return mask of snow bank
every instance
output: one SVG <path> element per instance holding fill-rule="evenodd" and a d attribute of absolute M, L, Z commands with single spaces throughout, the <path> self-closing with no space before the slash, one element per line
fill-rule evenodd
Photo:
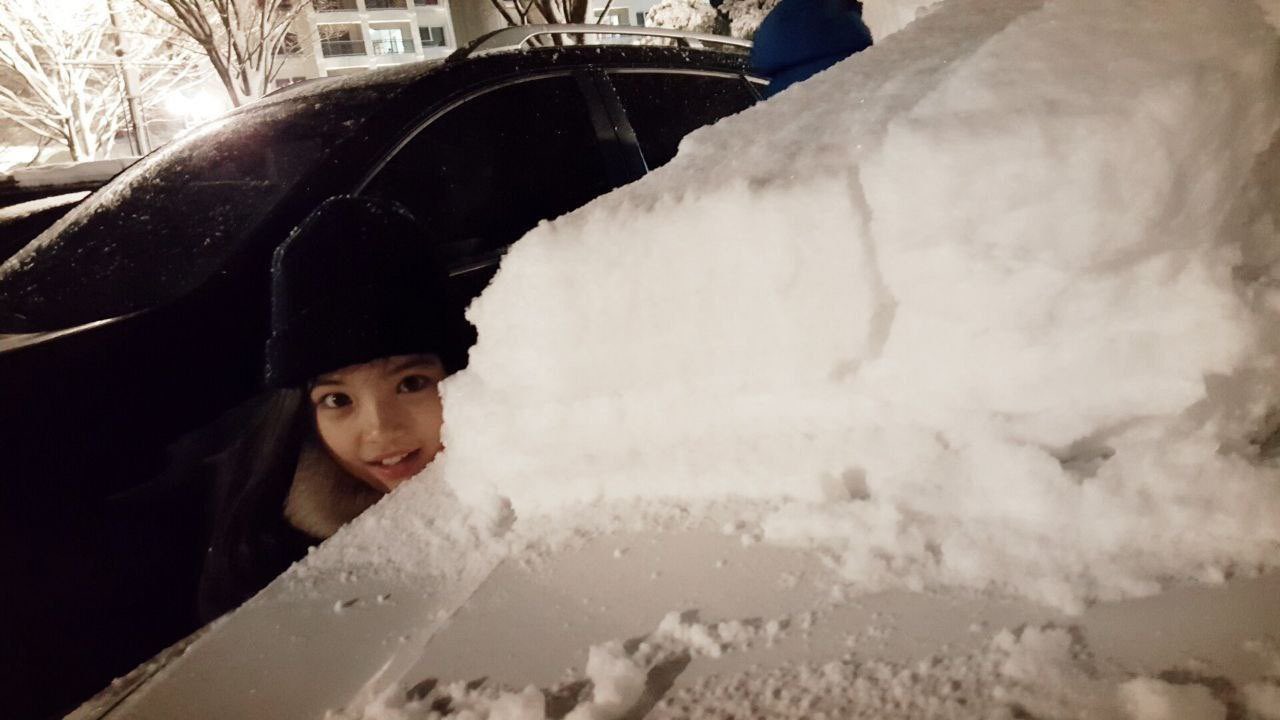
<path fill-rule="evenodd" d="M 1280 482 L 1257 452 L 1266 414 L 1280 396 L 1276 363 L 1278 155 L 1277 35 L 1252 0 L 951 0 L 869 50 L 770 101 L 687 138 L 674 162 L 630 186 L 532 231 L 511 249 L 491 287 L 469 310 L 480 336 L 468 370 L 445 383 L 445 475 L 462 497 L 507 496 L 520 516 L 555 512 L 599 499 L 745 497 L 789 500 L 764 526 L 766 541 L 833 548 L 849 580 L 864 586 L 996 586 L 1074 612 L 1089 600 L 1152 594 L 1166 578 L 1220 579 L 1276 564 L 1280 554 Z"/>

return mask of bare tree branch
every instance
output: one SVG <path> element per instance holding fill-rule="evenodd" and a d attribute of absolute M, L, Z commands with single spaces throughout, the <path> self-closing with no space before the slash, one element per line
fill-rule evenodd
<path fill-rule="evenodd" d="M 191 81 L 199 71 L 196 58 L 171 41 L 172 30 L 150 16 L 136 11 L 126 17 L 131 43 L 127 57 L 118 58 L 111 51 L 111 27 L 106 3 L 101 0 L 60 0 L 56 3 L 39 0 L 6 0 L 0 4 L 0 118 L 10 120 L 40 138 L 66 146 L 74 160 L 97 156 L 107 151 L 126 122 L 125 99 L 121 79 L 123 63 L 128 63 L 151 94 L 153 105 L 173 86 Z"/>
<path fill-rule="evenodd" d="M 516 26 L 523 23 L 510 16 L 502 0 L 490 0 L 494 8 L 497 9 L 509 26 Z M 519 4 L 517 0 L 516 5 L 518 10 Z"/>
<path fill-rule="evenodd" d="M 267 92 L 283 61 L 280 51 L 292 21 L 303 8 L 310 5 L 310 0 L 300 0 L 288 8 L 281 8 L 281 0 L 135 0 L 138 4 L 176 27 L 202 49 L 233 105 L 238 106 Z"/>
<path fill-rule="evenodd" d="M 588 0 L 522 0 L 512 0 L 510 4 L 514 9 L 514 17 L 509 10 L 507 4 L 501 0 L 490 0 L 509 26 L 515 26 L 545 23 L 585 23 L 588 6 Z"/>

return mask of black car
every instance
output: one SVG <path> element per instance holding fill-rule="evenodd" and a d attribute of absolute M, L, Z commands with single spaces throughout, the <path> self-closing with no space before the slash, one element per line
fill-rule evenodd
<path fill-rule="evenodd" d="M 470 296 L 483 290 L 503 250 L 539 221 L 558 216 L 669 161 L 684 134 L 759 101 L 758 79 L 748 77 L 743 53 L 708 50 L 691 34 L 664 46 L 563 44 L 513 50 L 491 49 L 496 38 L 483 39 L 442 62 L 415 64 L 288 88 L 212 123 L 140 160 L 0 266 L 0 407 L 7 600 L 5 677 L 14 718 L 61 712 L 198 625 L 189 604 L 198 573 L 207 501 L 200 489 L 156 481 L 174 444 L 258 392 L 268 311 L 268 259 L 275 246 L 325 198 L 345 193 L 398 199 L 413 211 L 451 264 L 453 280 Z"/>

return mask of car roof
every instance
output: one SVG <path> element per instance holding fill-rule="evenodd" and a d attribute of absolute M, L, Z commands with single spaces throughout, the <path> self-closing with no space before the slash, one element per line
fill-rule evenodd
<path fill-rule="evenodd" d="M 548 72 L 569 72 L 581 68 L 643 68 L 740 74 L 747 70 L 743 56 L 706 49 L 648 46 L 579 45 L 502 51 L 458 60 L 408 63 L 359 75 L 321 80 L 264 97 L 194 131 L 193 136 L 218 131 L 219 127 L 262 125 L 277 122 L 292 125 L 305 125 L 309 118 L 325 124 L 331 144 L 325 155 L 337 163 L 351 154 L 368 154 L 370 137 L 379 136 L 375 143 L 396 141 L 427 113 L 476 88 Z M 89 252 L 85 247 L 62 241 L 64 232 L 101 208 L 93 201 L 109 199 L 104 195 L 89 198 L 79 214 L 72 212 L 0 266 L 0 276 L 10 281 L 8 293 L 0 291 L 0 300 L 15 304 L 3 316 L 22 328 L 68 327 L 88 321 L 77 316 L 39 322 L 16 319 L 28 315 L 13 308 L 44 302 L 31 288 L 14 283 L 15 273 L 23 272 L 40 255 L 47 255 L 59 246 L 63 255 Z M 289 216 L 277 206 L 321 191 L 310 184 L 296 193 L 290 188 L 252 223 L 254 228 L 271 218 Z M 125 198 L 138 183 L 134 177 L 123 186 L 116 182 L 103 189 Z M 90 265 L 105 278 L 110 272 L 110 263 L 101 257 Z M 138 164 L 143 171 L 161 167 L 150 156 Z M 248 227 L 237 229 L 216 223 L 221 232 L 249 232 Z"/>
<path fill-rule="evenodd" d="M 447 77 L 452 81 L 461 80 L 463 84 L 490 80 L 509 74 L 518 74 L 541 68 L 568 68 L 591 65 L 610 66 L 641 66 L 659 69 L 695 69 L 746 74 L 749 69 L 744 54 L 700 48 L 644 45 L 568 45 L 552 47 L 533 47 L 492 51 L 476 56 L 453 55 L 443 60 L 420 61 L 370 70 L 357 75 L 313 79 L 278 90 L 230 114 L 235 115 L 273 104 L 310 100 L 342 101 L 343 96 L 375 90 L 392 93 L 408 89 L 435 85 Z"/>
<path fill-rule="evenodd" d="M 728 36 L 657 27 L 603 24 L 598 22 L 569 24 L 530 24 L 509 26 L 492 31 L 477 38 L 450 56 L 452 61 L 487 53 L 521 49 L 534 46 L 561 46 L 577 44 L 592 45 L 631 45 L 635 38 L 640 38 L 640 44 L 703 48 L 709 45 L 741 52 L 748 50 L 753 46 L 751 41 Z M 580 38 L 578 42 L 565 42 L 564 38 Z M 596 38 L 592 43 L 585 42 L 588 37 Z"/>

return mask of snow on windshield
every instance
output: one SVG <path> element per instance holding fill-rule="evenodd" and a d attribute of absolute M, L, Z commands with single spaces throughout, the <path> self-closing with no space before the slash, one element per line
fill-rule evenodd
<path fill-rule="evenodd" d="M 950 0 L 867 51 L 753 108 L 689 136 L 671 164 L 575 213 L 537 227 L 511 249 L 491 286 L 469 310 L 480 336 L 468 369 L 444 383 L 447 451 L 427 474 L 363 516 L 291 572 L 295 580 L 364 564 L 440 566 L 469 543 L 478 550 L 509 526 L 549 519 L 577 522 L 602 503 L 756 501 L 768 509 L 753 517 L 743 539 L 826 550 L 855 590 L 948 586 L 1003 591 L 1071 613 L 1094 601 L 1154 594 L 1169 578 L 1217 583 L 1280 563 L 1280 481 L 1266 453 L 1279 394 L 1275 210 L 1280 206 L 1278 35 L 1254 0 Z M 472 510 L 433 503 L 453 492 Z"/>

